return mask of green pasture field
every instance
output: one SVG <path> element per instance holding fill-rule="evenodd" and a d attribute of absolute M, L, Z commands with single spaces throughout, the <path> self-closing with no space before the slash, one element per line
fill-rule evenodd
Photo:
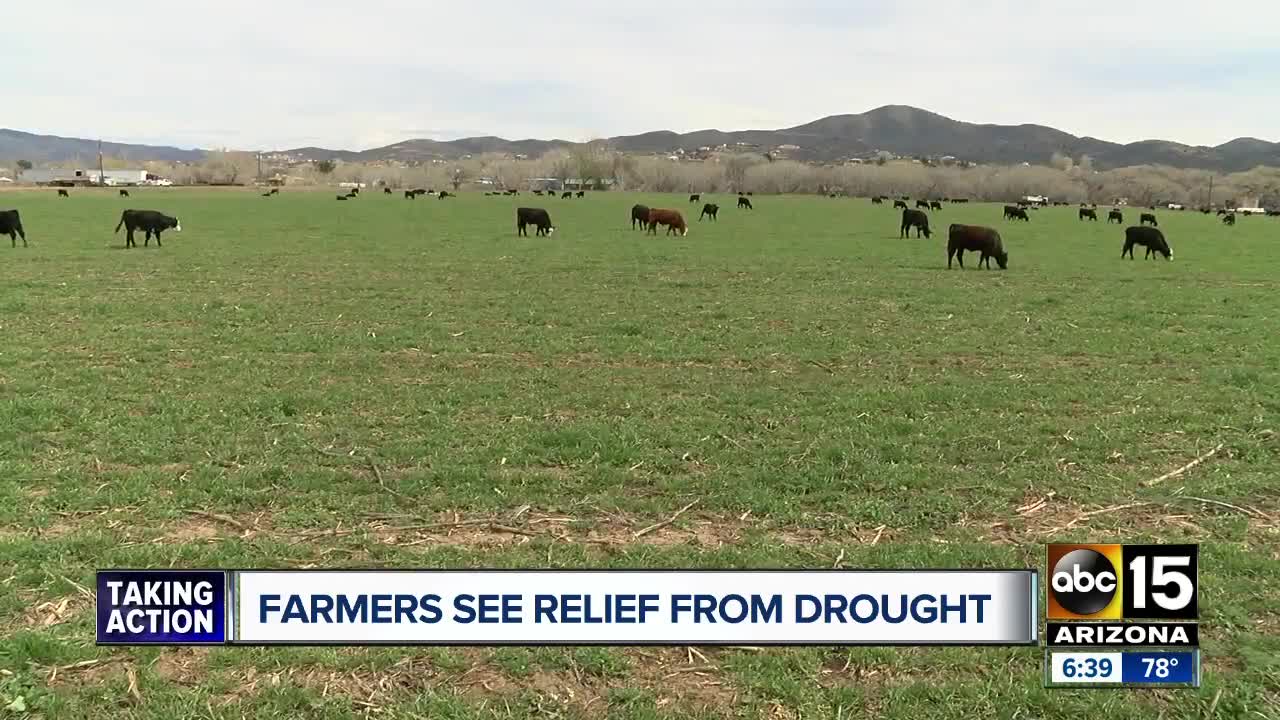
<path fill-rule="evenodd" d="M 373 194 L 339 204 L 331 192 L 139 189 L 127 200 L 106 191 L 0 192 L 0 208 L 20 208 L 31 247 L 0 251 L 0 718 L 710 718 L 1280 718 L 1280 220 L 1255 216 L 1230 229 L 1196 212 L 1158 212 L 1175 260 L 1121 260 L 1122 227 L 1077 221 L 1075 207 L 1033 211 L 1030 224 L 1004 222 L 998 205 L 949 206 L 932 214 L 933 239 L 898 239 L 898 212 L 858 199 L 754 196 L 754 212 L 719 194 L 720 222 L 700 222 L 687 196 L 593 193 L 583 199 L 493 198 L 471 191 L 445 201 Z M 1041 567 L 1047 541 L 1200 542 L 1205 679 L 1200 691 L 1042 690 L 1041 653 L 1030 649 L 119 649 L 94 646 L 90 588 L 97 567 Z M 1010 254 L 1009 270 L 946 269 L 945 227 L 952 221 L 996 226 Z M 124 207 L 157 209 L 180 217 L 184 231 L 166 233 L 163 246 L 128 250 L 113 230 Z M 687 237 L 650 237 L 628 226 L 634 202 L 682 209 L 692 225 Z M 558 228 L 552 238 L 515 237 L 515 206 L 546 206 Z M 1201 464 L 1154 484 L 1149 482 L 1209 453 Z"/>

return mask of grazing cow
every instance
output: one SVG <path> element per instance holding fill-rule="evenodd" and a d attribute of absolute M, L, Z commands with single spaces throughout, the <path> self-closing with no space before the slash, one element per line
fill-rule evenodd
<path fill-rule="evenodd" d="M 900 208 L 904 210 L 908 209 L 906 202 L 901 200 L 895 200 L 893 204 L 893 209 L 898 209 Z"/>
<path fill-rule="evenodd" d="M 1235 215 L 1230 213 L 1225 215 L 1222 219 L 1223 224 L 1231 226 L 1234 226 L 1235 222 Z"/>
<path fill-rule="evenodd" d="M 709 216 L 714 221 L 718 221 L 717 215 L 719 207 L 715 204 L 708 203 L 703 206 L 699 219 L 700 223 L 704 217 Z"/>
<path fill-rule="evenodd" d="M 1140 225 L 1145 225 L 1149 224 L 1154 227 L 1158 227 L 1158 223 L 1154 214 L 1150 213 L 1142 213 L 1140 216 Z"/>
<path fill-rule="evenodd" d="M 335 199 L 339 201 L 345 201 L 349 199 L 349 196 L 345 195 L 337 195 Z"/>
<path fill-rule="evenodd" d="M 641 228 L 647 226 L 649 215 L 649 207 L 638 204 L 631 209 L 631 221 L 632 229 L 635 230 L 638 222 Z"/>
<path fill-rule="evenodd" d="M 585 191 L 580 191 L 576 192 L 576 197 L 581 198 L 585 198 Z"/>
<path fill-rule="evenodd" d="M 752 203 L 748 198 L 739 196 L 737 206 L 739 208 L 753 209 Z"/>
<path fill-rule="evenodd" d="M 349 198 L 354 198 L 358 196 L 358 193 L 353 190 L 353 191 L 348 193 L 347 196 Z"/>
<path fill-rule="evenodd" d="M 519 191 L 515 189 L 505 190 L 505 194 L 511 196 L 517 196 L 519 195 Z"/>
<path fill-rule="evenodd" d="M 929 204 L 931 210 L 941 211 L 943 206 L 941 202 L 937 201 L 931 201 Z"/>
<path fill-rule="evenodd" d="M 262 194 L 262 197 L 268 197 L 272 196 L 273 193 L 271 192 L 267 192 Z"/>
<path fill-rule="evenodd" d="M 656 229 L 659 224 L 667 226 L 667 234 L 677 233 L 681 235 L 687 235 L 687 226 L 681 214 L 676 210 L 654 208 L 649 210 L 648 219 L 648 229 L 650 234 L 656 235 Z"/>
<path fill-rule="evenodd" d="M 539 190 L 533 190 L 533 193 L 537 196 L 541 196 L 543 195 L 543 191 Z"/>
<path fill-rule="evenodd" d="M 957 259 L 962 270 L 964 251 L 980 252 L 979 264 L 990 270 L 990 259 L 995 258 L 1000 269 L 1007 269 L 1007 254 L 1002 245 L 1001 237 L 997 231 L 988 227 L 953 224 L 949 227 L 948 256 L 948 269 L 952 268 L 952 258 Z"/>
<path fill-rule="evenodd" d="M 1003 208 L 1004 218 L 1006 220 L 1011 218 L 1015 212 L 1016 212 L 1020 209 L 1016 206 L 1006 205 Z"/>
<path fill-rule="evenodd" d="M 900 233 L 900 238 L 904 238 L 909 237 L 909 230 L 914 227 L 916 230 L 918 239 L 923 234 L 925 238 L 931 237 L 927 214 L 919 210 L 905 209 L 903 211 Z"/>
<path fill-rule="evenodd" d="M 122 197 L 130 197 L 128 190 L 124 189 L 120 189 L 119 192 L 119 196 Z"/>
<path fill-rule="evenodd" d="M 1172 252 L 1161 231 L 1155 227 L 1138 226 L 1127 228 L 1125 232 L 1125 241 L 1122 251 L 1122 259 L 1127 255 L 1134 260 L 1133 251 L 1134 245 L 1143 245 L 1146 249 L 1145 257 L 1154 258 L 1156 254 L 1162 255 L 1168 260 L 1172 260 Z"/>
<path fill-rule="evenodd" d="M 753 196 L 753 191 L 749 191 L 745 194 L 748 196 Z"/>
<path fill-rule="evenodd" d="M 929 202 L 925 200 L 917 200 L 915 204 L 915 208 L 923 208 L 928 211 L 931 207 Z"/>
<path fill-rule="evenodd" d="M 695 203 L 701 201 L 701 194 L 691 194 L 689 197 L 689 203 Z"/>
<path fill-rule="evenodd" d="M 57 195 L 60 197 L 70 197 L 68 191 L 64 189 L 57 190 Z"/>
<path fill-rule="evenodd" d="M 1280 217 L 1280 210 L 1266 210 L 1266 216 L 1271 217 Z"/>
<path fill-rule="evenodd" d="M 910 200 L 910 197 L 908 196 L 901 196 L 900 199 L 905 202 Z"/>
<path fill-rule="evenodd" d="M 1123 213 L 1117 209 L 1113 209 L 1108 214 L 1108 223 L 1114 222 L 1118 224 L 1123 224 Z"/>
<path fill-rule="evenodd" d="M 1203 207 L 1199 209 L 1202 214 L 1208 215 L 1212 213 L 1211 209 L 1207 207 Z"/>
<path fill-rule="evenodd" d="M 454 195 L 446 191 L 441 190 L 438 195 L 438 199 L 444 199 L 450 197 L 454 197 Z"/>
<path fill-rule="evenodd" d="M 523 208 L 517 208 L 517 224 L 518 236 L 527 236 L 526 226 L 530 224 L 536 225 L 536 236 L 549 236 L 555 231 L 547 210 L 540 208 Z"/>
<path fill-rule="evenodd" d="M 0 211 L 0 235 L 10 235 L 12 247 L 16 248 L 16 241 L 19 236 L 23 241 L 24 247 L 28 247 L 20 217 L 17 209 Z"/>
<path fill-rule="evenodd" d="M 574 194 L 570 191 L 564 191 L 561 195 L 561 199 L 565 199 L 572 198 Z"/>
<path fill-rule="evenodd" d="M 1088 219 L 1096 222 L 1097 220 L 1096 212 L 1094 210 L 1082 207 L 1079 211 L 1079 219 L 1082 220 Z"/>
<path fill-rule="evenodd" d="M 405 199 L 416 199 L 418 195 L 417 191 L 409 190 L 404 192 Z"/>
<path fill-rule="evenodd" d="M 359 195 L 360 191 L 359 187 L 354 187 L 350 190 L 349 194 L 355 196 L 355 195 Z"/>
<path fill-rule="evenodd" d="M 873 204 L 883 204 L 882 198 L 878 196 L 876 196 L 871 198 L 872 205 Z"/>
<path fill-rule="evenodd" d="M 161 247 L 161 234 L 164 230 L 172 228 L 180 233 L 181 225 L 177 218 L 165 215 L 156 211 L 127 209 L 123 211 L 120 221 L 114 231 L 117 234 L 121 226 L 125 227 L 127 232 L 126 243 L 126 248 L 137 247 L 134 238 L 134 232 L 140 229 L 145 232 L 144 246 L 148 246 L 150 238 L 154 234 L 158 247 Z M 338 199 L 344 199 L 342 195 Z"/>
<path fill-rule="evenodd" d="M 387 195 L 392 195 L 393 193 L 392 189 L 389 187 L 384 187 L 383 189 L 383 193 Z"/>
<path fill-rule="evenodd" d="M 965 204 L 969 202 L 969 198 L 955 198 L 951 200 L 952 203 L 956 203 Z"/>
<path fill-rule="evenodd" d="M 1005 214 L 1006 212 L 1006 218 L 1012 220 L 1021 220 L 1029 223 L 1029 217 L 1027 211 L 1021 208 L 1012 208 L 1006 207 Z"/>

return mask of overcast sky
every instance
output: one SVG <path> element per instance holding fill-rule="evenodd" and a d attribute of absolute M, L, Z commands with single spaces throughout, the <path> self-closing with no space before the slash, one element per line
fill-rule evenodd
<path fill-rule="evenodd" d="M 39 133 L 205 148 L 268 149 L 313 145 L 360 150 L 415 137 L 446 139 L 477 135 L 578 140 L 663 129 L 774 129 L 890 104 L 909 104 L 970 122 L 1035 123 L 1120 142 L 1154 138 L 1213 145 L 1242 135 L 1280 141 L 1280 1 L 1242 0 L 1224 4 L 1170 0 L 1073 1 L 716 0 L 616 2 L 564 0 L 68 0 L 36 2 L 8 1 L 0 22 L 2 126 Z"/>

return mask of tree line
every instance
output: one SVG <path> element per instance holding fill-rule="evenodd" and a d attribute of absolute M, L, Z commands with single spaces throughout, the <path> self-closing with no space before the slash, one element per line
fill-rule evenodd
<path fill-rule="evenodd" d="M 879 159 L 870 163 L 820 166 L 750 154 L 722 153 L 703 161 L 674 161 L 663 157 L 626 155 L 612 151 L 603 143 L 588 143 L 571 150 L 556 150 L 532 159 L 517 159 L 505 154 L 484 154 L 468 158 L 409 165 L 323 161 L 290 166 L 262 162 L 262 178 L 283 177 L 287 184 L 316 185 L 356 182 L 400 188 L 418 187 L 463 189 L 485 180 L 483 187 L 528 190 L 539 186 L 539 178 L 582 181 L 589 186 L 606 186 L 618 190 L 661 192 L 838 194 L 859 197 L 878 195 L 906 195 L 916 198 L 968 198 L 974 201 L 1007 201 L 1027 195 L 1045 195 L 1056 201 L 1106 203 L 1122 198 L 1139 205 L 1173 202 L 1193 207 L 1229 204 L 1241 198 L 1255 199 L 1264 206 L 1280 206 L 1280 168 L 1263 167 L 1223 176 L 1206 171 L 1158 166 L 1139 166 L 1097 171 L 1087 156 L 1075 159 L 1057 153 L 1044 165 L 939 166 L 919 161 Z M 259 178 L 258 155 L 250 152 L 212 152 L 200 163 L 141 162 L 141 166 L 178 184 L 222 184 L 251 183 Z M 104 158 L 106 168 L 139 166 L 119 158 Z"/>

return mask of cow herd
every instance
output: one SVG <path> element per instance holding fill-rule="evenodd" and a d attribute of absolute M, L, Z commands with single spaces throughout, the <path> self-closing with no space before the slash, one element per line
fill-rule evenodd
<path fill-rule="evenodd" d="M 980 253 L 979 264 L 989 268 L 991 259 L 995 259 L 1001 269 L 1007 269 L 1008 255 L 998 231 L 987 227 L 959 224 L 951 224 L 948 229 L 948 269 L 955 259 L 963 269 L 963 255 L 967 251 Z M 1135 246 L 1144 246 L 1146 259 L 1161 256 L 1171 261 L 1173 254 L 1154 213 L 1141 212 L 1138 226 L 1127 227 L 1121 257 L 1133 259 Z M 126 248 L 136 247 L 134 233 L 139 230 L 145 232 L 144 245 L 148 247 L 153 234 L 160 248 L 162 232 L 170 229 L 182 231 L 178 219 L 156 211 L 130 209 L 123 212 L 114 232 L 126 228 Z M 631 209 L 632 231 L 639 227 L 656 236 L 658 226 L 666 227 L 667 235 L 688 235 L 688 225 L 679 210 L 634 205 Z M 893 199 L 893 208 L 902 210 L 899 238 L 908 238 L 914 228 L 916 237 L 932 238 L 927 210 L 941 211 L 942 205 L 938 200 L 917 200 L 915 209 L 908 206 L 908 197 Z M 528 236 L 527 227 L 534 226 L 536 236 L 548 237 L 556 230 L 545 208 L 521 207 L 516 210 L 517 236 Z M 0 210 L 0 235 L 9 235 L 14 248 L 20 237 L 27 247 L 25 231 L 17 210 Z M 1003 206 L 1004 220 L 1030 222 L 1026 203 Z M 441 199 L 453 197 L 453 193 L 423 189 L 404 190 L 405 199 L 414 199 L 421 195 L 431 194 Z M 720 205 L 704 202 L 698 220 L 717 221 Z M 1098 221 L 1096 208 L 1082 203 L 1077 215 L 1080 221 Z M 1124 224 L 1124 213 L 1118 208 L 1113 208 L 1107 215 L 1108 223 Z M 738 193 L 737 204 L 738 209 L 754 210 L 748 193 Z M 335 197 L 343 202 L 360 196 L 360 188 L 352 188 L 346 193 Z M 1234 225 L 1236 220 L 1234 213 L 1219 211 L 1223 224 Z M 585 192 L 565 192 L 561 193 L 561 198 L 585 197 Z M 689 195 L 689 204 L 702 202 L 701 192 Z M 883 204 L 891 198 L 882 195 L 871 198 L 873 204 Z M 485 195 L 518 196 L 518 191 L 509 190 Z M 279 194 L 278 188 L 262 194 L 269 197 Z M 59 196 L 70 197 L 66 190 L 58 189 Z M 965 203 L 966 199 L 949 199 L 954 203 Z M 545 190 L 547 196 L 554 197 L 556 192 Z M 384 193 L 391 194 L 391 188 L 384 188 Z M 544 191 L 533 191 L 535 195 L 543 195 Z M 120 195 L 127 198 L 127 192 L 122 190 Z"/>
<path fill-rule="evenodd" d="M 948 268 L 952 267 L 953 256 L 963 269 L 963 253 L 967 250 L 981 253 L 979 264 L 990 268 L 990 259 L 994 258 L 1001 269 L 1007 269 L 1008 256 L 998 232 L 991 228 L 957 224 L 949 226 L 948 243 Z M 1173 251 L 1160 229 L 1155 213 L 1142 212 L 1139 219 L 1139 225 L 1126 228 L 1121 257 L 1134 258 L 1134 246 L 1143 246 L 1146 250 L 1144 257 L 1153 258 L 1160 256 L 1172 261 Z M 926 212 L 908 207 L 906 198 L 894 200 L 894 209 L 902 208 L 902 218 L 899 238 L 908 238 L 912 229 L 916 230 L 916 237 L 932 237 Z M 1030 222 L 1026 204 L 1004 205 L 1002 217 L 1006 220 Z M 1082 204 L 1078 213 L 1079 220 L 1097 221 L 1096 207 Z M 1108 223 L 1124 224 L 1123 214 L 1117 207 L 1108 212 Z M 915 207 L 938 210 L 942 208 L 936 201 L 918 200 Z M 1232 213 L 1221 213 L 1225 224 L 1234 225 L 1235 219 Z M 881 204 L 889 198 L 883 196 L 872 197 L 873 204 Z"/>

